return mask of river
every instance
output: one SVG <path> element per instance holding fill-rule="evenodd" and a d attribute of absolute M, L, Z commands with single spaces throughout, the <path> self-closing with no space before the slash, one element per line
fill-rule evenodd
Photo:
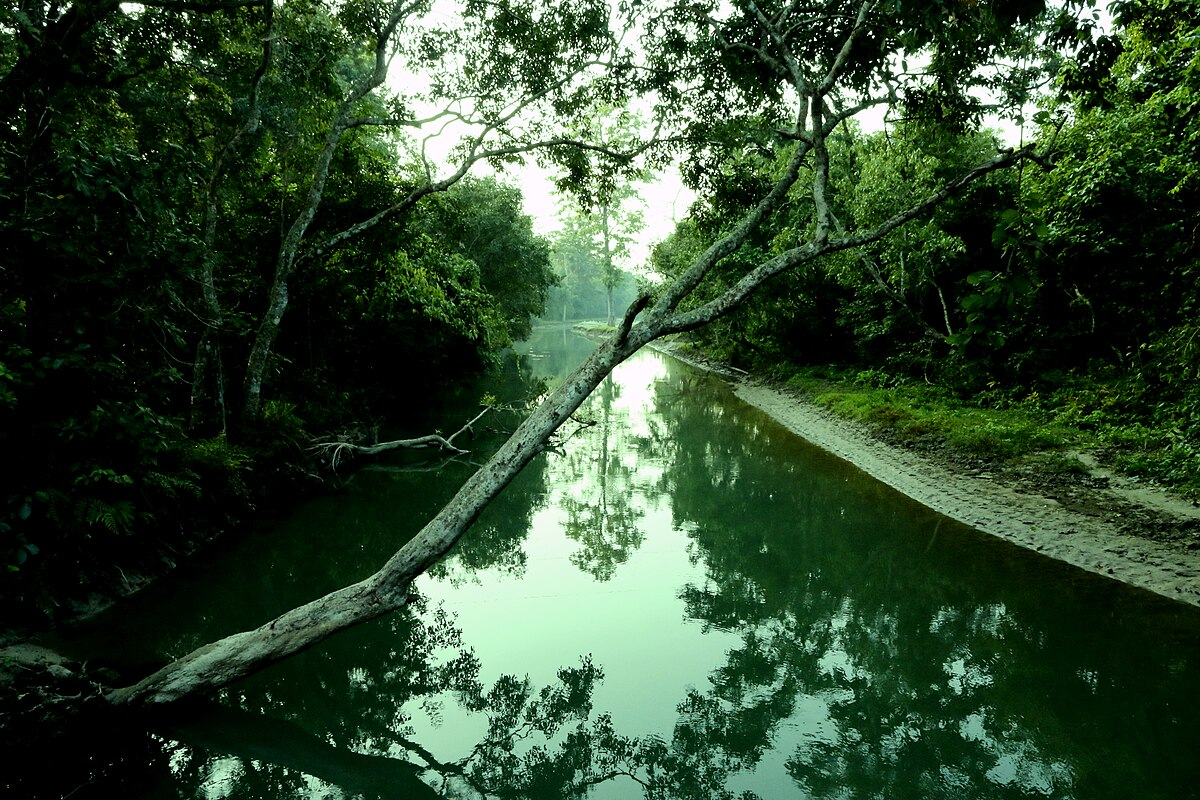
<path fill-rule="evenodd" d="M 723 382 L 658 353 L 644 352 L 622 365 L 589 401 L 552 450 L 538 457 L 478 522 L 448 560 L 417 582 L 412 609 L 354 629 L 223 691 L 219 701 L 149 719 L 107 716 L 37 744 L 41 765 L 23 757 L 6 785 L 21 796 L 255 798 L 443 797 L 734 798 L 1200 798 L 1200 612 L 1021 551 L 932 513 L 805 442 L 735 398 Z M 474 468 L 471 457 L 445 462 L 401 454 L 355 473 L 342 492 L 312 500 L 278 523 L 232 540 L 74 633 L 70 646 L 123 670 L 149 666 L 367 575 L 419 527 Z M 543 329 L 486 388 L 452 393 L 438 403 L 445 416 L 417 423 L 451 430 L 469 417 L 481 390 L 512 400 L 560 379 L 592 346 L 568 330 Z M 481 432 L 470 447 L 483 454 L 498 435 Z"/>

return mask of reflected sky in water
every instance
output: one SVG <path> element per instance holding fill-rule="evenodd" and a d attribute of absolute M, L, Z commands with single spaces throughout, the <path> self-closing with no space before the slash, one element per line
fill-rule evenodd
<path fill-rule="evenodd" d="M 1200 796 L 1200 614 L 1019 550 L 938 516 L 801 441 L 734 397 L 723 383 L 648 351 L 622 365 L 580 411 L 568 434 L 534 462 L 481 518 L 448 561 L 417 582 L 414 608 L 356 629 L 228 689 L 217 704 L 112 726 L 101 748 L 93 730 L 75 731 L 92 758 L 83 768 L 88 786 L 131 796 L 669 798 L 1186 798 Z M 371 571 L 427 519 L 474 467 L 469 461 L 429 464 L 404 453 L 356 474 L 340 494 L 311 501 L 281 524 L 231 543 L 79 634 L 75 646 L 129 667 L 178 654 L 208 639 L 253 624 Z M 510 400 L 537 396 L 588 354 L 591 344 L 566 330 L 543 330 L 483 389 Z M 443 404 L 454 420 L 468 418 L 477 395 L 467 390 Z M 480 458 L 500 440 L 500 432 L 472 443 Z M 55 790 L 50 777 L 18 786 Z"/>

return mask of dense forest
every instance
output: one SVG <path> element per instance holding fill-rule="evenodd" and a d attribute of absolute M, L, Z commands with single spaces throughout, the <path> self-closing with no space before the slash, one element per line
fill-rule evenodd
<path fill-rule="evenodd" d="M 23 2 L 0 18 L 3 83 L 3 184 L 0 190 L 4 288 L 0 316 L 0 445 L 6 454 L 0 527 L 5 561 L 21 600 L 48 603 L 44 589 L 115 578 L 104 564 L 150 569 L 305 477 L 309 437 L 413 410 L 432 387 L 482 367 L 498 349 L 526 333 L 554 283 L 548 242 L 534 235 L 517 190 L 488 176 L 432 184 L 410 138 L 386 118 L 403 116 L 396 98 L 373 92 L 383 79 L 383 36 L 377 54 L 360 46 L 374 21 L 353 10 L 306 3 L 127 7 L 111 2 L 70 7 Z"/>
<path fill-rule="evenodd" d="M 1115 33 L 1085 47 L 1096 62 L 1062 64 L 1020 119 L 1020 135 L 1044 148 L 1044 157 L 988 176 L 929 215 L 869 246 L 825 259 L 818 269 L 784 275 L 735 314 L 699 334 L 709 350 L 739 366 L 766 370 L 802 385 L 807 377 L 830 377 L 878 389 L 936 385 L 935 402 L 960 401 L 987 408 L 1016 409 L 1095 432 L 1121 468 L 1175 485 L 1200 490 L 1200 275 L 1197 271 L 1200 195 L 1196 170 L 1200 125 L 1197 78 L 1200 11 L 1194 3 L 1113 3 Z M 999 132 L 966 127 L 952 130 L 899 116 L 883 130 L 869 131 L 847 124 L 831 144 L 832 181 L 838 186 L 837 220 L 848 228 L 875 225 L 904 207 L 907 191 L 926 192 L 994 152 Z M 728 216 L 727 202 L 745 184 L 770 180 L 778 155 L 752 152 L 711 180 L 721 183 L 654 255 L 661 272 L 674 275 L 686 266 Z M 739 278 L 746 264 L 769 255 L 807 224 L 806 209 L 793 207 L 725 264 L 708 297 Z"/>
<path fill-rule="evenodd" d="M 659 336 L 688 333 L 731 363 L 789 377 L 818 366 L 867 384 L 934 383 L 962 400 L 996 406 L 1025 405 L 1119 432 L 1129 464 L 1195 487 L 1200 451 L 1196 248 L 1200 6 L 1190 2 L 1114 2 L 1109 34 L 1091 2 L 973 2 L 755 5 L 465 2 L 454 16 L 422 2 L 98 2 L 63 5 L 22 0 L 0 12 L 0 445 L 4 452 L 0 547 L 6 562 L 5 609 L 18 621 L 55 613 L 56 598 L 85 586 L 118 587 L 127 571 L 150 572 L 316 475 L 307 448 L 315 438 L 404 420 L 439 387 L 486 367 L 498 351 L 529 332 L 532 319 L 605 318 L 617 331 L 572 398 L 561 401 L 507 460 L 497 493 L 614 364 Z M 650 171 L 677 164 L 699 200 L 634 281 L 623 267 L 640 221 L 624 202 Z M 536 236 L 512 174 L 525 158 L 553 169 L 574 210 L 554 238 Z M 1025 140 L 1006 145 L 989 126 L 1018 124 Z M 886 108 L 881 127 L 866 127 L 857 114 Z M 436 159 L 429 148 L 445 134 L 457 143 Z M 479 511 L 474 505 L 453 523 L 464 529 Z"/>

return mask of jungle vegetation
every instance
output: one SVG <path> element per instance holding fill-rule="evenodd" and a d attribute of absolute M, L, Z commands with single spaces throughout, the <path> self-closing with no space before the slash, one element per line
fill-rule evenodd
<path fill-rule="evenodd" d="M 1022 138 L 1044 148 L 1041 159 L 989 175 L 927 216 L 866 247 L 824 259 L 820 268 L 781 276 L 738 312 L 694 334 L 706 351 L 739 367 L 764 371 L 817 395 L 820 400 L 912 441 L 933 430 L 984 456 L 1006 456 L 1029 447 L 1022 437 L 1046 435 L 1059 444 L 1070 443 L 1073 431 L 1100 447 L 1116 467 L 1192 493 L 1200 493 L 1200 279 L 1197 269 L 1200 197 L 1197 175 L 1200 7 L 1190 2 L 1156 3 L 1111 3 L 1113 32 L 1088 40 L 1080 60 L 1061 62 L 1026 110 L 1012 116 Z M 1001 132 L 986 127 L 951 130 L 899 115 L 881 131 L 845 124 L 831 140 L 831 168 L 839 193 L 836 220 L 846 227 L 876 224 L 906 205 L 908 191 L 926 191 L 994 151 Z M 656 269 L 674 275 L 725 222 L 729 197 L 772 174 L 774 154 L 750 152 L 710 180 L 722 182 L 653 254 Z M 802 209 L 793 208 L 725 264 L 709 292 L 738 279 L 746 262 L 776 252 L 808 221 Z M 997 438 L 979 430 L 993 424 L 1007 429 Z M 955 428 L 972 427 L 965 439 Z"/>
<path fill-rule="evenodd" d="M 47 3 L 26 0 L 0 13 L 0 444 L 6 454 L 0 525 L 11 609 L 49 609 L 57 592 L 128 565 L 153 566 L 307 472 L 304 448 L 313 436 L 384 415 L 403 418 L 437 386 L 487 364 L 490 354 L 526 332 L 559 280 L 569 280 L 570 231 L 557 247 L 534 235 L 512 184 L 478 173 L 537 157 L 589 211 L 573 246 L 603 254 L 606 313 L 617 323 L 610 211 L 644 171 L 676 163 L 700 198 L 687 221 L 655 252 L 652 275 L 610 339 L 563 394 L 549 398 L 437 518 L 375 577 L 214 647 L 229 657 L 216 672 L 191 672 L 193 660 L 114 699 L 159 702 L 221 686 L 263 661 L 244 654 L 269 638 L 287 639 L 266 658 L 279 659 L 336 631 L 311 619 L 367 619 L 404 604 L 408 581 L 444 553 L 617 362 L 657 337 L 695 331 L 730 361 L 791 375 L 829 363 L 867 384 L 930 381 L 976 403 L 1024 403 L 1133 431 L 1186 477 L 1197 459 L 1195 49 L 1200 11 L 1193 3 L 1112 3 L 1116 32 L 1102 32 L 1093 2 L 769 3 L 525 3 L 466 1 L 452 18 L 423 2 L 278 2 L 262 0 Z M 985 128 L 993 114 L 1017 120 L 1031 103 L 1027 142 L 1006 145 Z M 646 105 L 645 125 L 613 130 L 594 123 L 605 108 Z M 448 129 L 459 142 L 439 161 L 428 149 Z M 856 121 L 868 109 L 886 109 L 882 131 Z"/>

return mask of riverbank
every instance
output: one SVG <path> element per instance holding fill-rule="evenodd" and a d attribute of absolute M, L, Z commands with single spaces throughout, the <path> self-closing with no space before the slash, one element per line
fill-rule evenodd
<path fill-rule="evenodd" d="M 738 373 L 667 344 L 657 343 L 653 347 L 686 362 L 726 377 L 742 400 L 762 410 L 797 435 L 843 458 L 878 480 L 942 514 L 1010 542 L 1064 562 L 1200 608 L 1200 507 L 1187 500 L 1105 469 L 1082 453 L 1076 455 L 1089 469 L 1066 475 L 1010 466 L 998 461 L 964 460 L 945 450 L 907 447 L 886 441 L 866 426 L 837 416 L 797 390 Z"/>

